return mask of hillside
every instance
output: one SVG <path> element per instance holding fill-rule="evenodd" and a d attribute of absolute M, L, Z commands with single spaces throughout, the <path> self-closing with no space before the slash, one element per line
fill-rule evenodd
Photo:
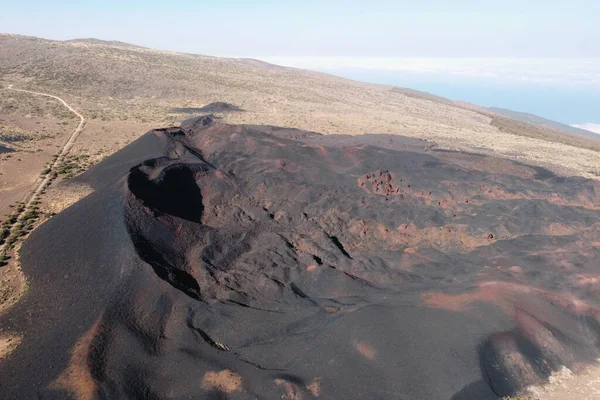
<path fill-rule="evenodd" d="M 113 40 L 103 40 L 92 38 L 81 38 L 79 39 L 73 39 L 65 41 L 71 43 L 78 43 L 94 45 L 116 46 L 132 48 L 138 48 L 143 49 L 146 47 L 131 44 L 119 41 Z"/>
<path fill-rule="evenodd" d="M 440 96 L 434 95 L 430 93 L 407 88 L 394 87 L 391 90 L 396 93 L 400 93 L 413 98 L 428 100 L 430 101 L 448 105 L 454 105 L 454 102 L 451 100 Z"/>
<path fill-rule="evenodd" d="M 394 87 L 390 90 L 396 93 L 401 93 L 409 97 L 427 100 L 441 104 L 452 105 L 465 109 L 477 112 L 483 115 L 493 118 L 498 117 L 503 122 L 491 123 L 495 126 L 501 123 L 505 126 L 515 122 L 515 129 L 510 130 L 516 135 L 521 135 L 535 137 L 552 142 L 559 142 L 583 148 L 598 149 L 598 134 L 582 129 L 526 113 L 495 107 L 484 107 L 461 101 L 455 101 L 429 93 L 407 88 Z M 524 122 L 530 125 L 521 124 Z M 528 133 L 529 130 L 533 131 Z"/>
<path fill-rule="evenodd" d="M 495 107 L 491 107 L 488 109 L 497 114 L 517 120 L 527 122 L 561 131 L 595 139 L 598 139 L 598 134 L 589 131 L 564 124 L 527 113 L 519 112 L 502 108 Z"/>
<path fill-rule="evenodd" d="M 491 119 L 490 125 L 494 126 L 504 133 L 533 138 L 554 143 L 559 143 L 590 150 L 600 151 L 600 136 L 594 133 L 529 114 L 498 108 L 488 108 L 461 101 L 455 101 L 428 93 L 411 89 L 394 87 L 391 91 L 397 93 L 401 93 L 409 97 L 427 100 L 433 102 L 457 107 L 463 109 L 473 111 Z"/>
<path fill-rule="evenodd" d="M 54 93 L 75 105 L 93 124 L 100 125 L 111 122 L 117 127 L 120 123 L 162 125 L 185 119 L 186 114 L 178 114 L 172 109 L 199 108 L 214 102 L 225 102 L 244 109 L 245 113 L 231 113 L 226 119 L 233 123 L 265 124 L 296 128 L 328 134 L 390 133 L 422 138 L 435 142 L 443 147 L 498 154 L 538 163 L 551 162 L 556 170 L 563 173 L 594 176 L 600 172 L 597 155 L 592 144 L 572 143 L 586 150 L 576 150 L 547 140 L 524 137 L 502 131 L 491 124 L 491 117 L 428 99 L 415 97 L 414 93 L 391 91 L 389 87 L 361 83 L 313 72 L 275 66 L 249 59 L 230 59 L 152 50 L 92 41 L 61 42 L 14 35 L 0 35 L 0 81 L 23 88 Z M 103 146 L 115 150 L 120 147 L 111 136 Z"/>

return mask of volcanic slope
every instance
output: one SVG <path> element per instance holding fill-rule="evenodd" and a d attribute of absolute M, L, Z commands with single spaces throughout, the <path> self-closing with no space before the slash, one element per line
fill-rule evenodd
<path fill-rule="evenodd" d="M 558 177 L 546 170 L 502 159 L 438 150 L 429 142 L 390 135 L 326 136 L 297 130 L 218 123 L 207 117 L 186 121 L 181 127 L 153 130 L 79 177 L 96 191 L 36 229 L 22 247 L 21 261 L 31 287 L 20 302 L 0 319 L 4 331 L 21 334 L 22 342 L 0 365 L 0 398 L 72 398 L 339 399 L 497 399 L 542 381 L 564 365 L 575 371 L 595 362 L 600 355 L 600 305 L 598 264 L 600 260 L 600 183 L 592 180 Z"/>

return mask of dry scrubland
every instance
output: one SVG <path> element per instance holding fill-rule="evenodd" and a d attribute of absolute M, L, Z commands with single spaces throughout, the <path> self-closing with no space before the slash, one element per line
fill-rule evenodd
<path fill-rule="evenodd" d="M 10 211 L 8 206 L 23 199 L 32 188 L 35 182 L 40 179 L 40 173 L 45 166 L 60 149 L 69 134 L 77 125 L 78 121 L 71 112 L 57 102 L 19 92 L 3 90 L 0 94 L 0 143 L 8 152 L 0 153 L 0 214 L 3 215 Z"/>
<path fill-rule="evenodd" d="M 437 97 L 385 86 L 365 84 L 318 73 L 279 67 L 249 59 L 229 59 L 151 50 L 133 46 L 95 41 L 58 42 L 12 35 L 1 35 L 0 40 L 0 79 L 17 87 L 57 94 L 74 106 L 92 122 L 127 123 L 116 133 L 112 124 L 110 133 L 102 136 L 103 146 L 112 151 L 144 131 L 133 126 L 145 127 L 168 125 L 187 116 L 171 112 L 173 108 L 202 106 L 217 101 L 229 102 L 242 108 L 246 112 L 230 113 L 225 118 L 233 123 L 268 124 L 297 128 L 324 133 L 392 133 L 422 138 L 437 142 L 440 146 L 488 153 L 492 152 L 538 164 L 550 164 L 559 172 L 594 177 L 600 175 L 600 162 L 597 156 L 598 142 L 494 115 L 474 107 L 470 110 Z"/>

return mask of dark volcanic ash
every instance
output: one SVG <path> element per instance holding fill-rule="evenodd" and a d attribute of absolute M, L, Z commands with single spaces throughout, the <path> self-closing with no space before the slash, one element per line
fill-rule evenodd
<path fill-rule="evenodd" d="M 326 136 L 294 130 L 220 124 L 206 117 L 188 121 L 180 127 L 153 131 L 79 178 L 95 186 L 95 192 L 37 229 L 22 249 L 23 270 L 31 279 L 31 290 L 2 322 L 10 329 L 22 330 L 25 342 L 0 366 L 1 398 L 62 398 L 68 393 L 79 398 L 384 399 L 497 399 L 542 381 L 563 365 L 575 369 L 595 361 L 600 352 L 600 183 L 591 180 L 558 177 L 541 168 L 474 154 L 435 151 L 425 142 L 388 135 Z"/>

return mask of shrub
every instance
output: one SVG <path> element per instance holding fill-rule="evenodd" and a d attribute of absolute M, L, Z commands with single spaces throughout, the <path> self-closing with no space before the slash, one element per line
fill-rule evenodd
<path fill-rule="evenodd" d="M 31 210 L 29 211 L 23 215 L 23 220 L 27 221 L 36 219 L 39 217 L 39 213 L 38 212 L 34 210 Z"/>

